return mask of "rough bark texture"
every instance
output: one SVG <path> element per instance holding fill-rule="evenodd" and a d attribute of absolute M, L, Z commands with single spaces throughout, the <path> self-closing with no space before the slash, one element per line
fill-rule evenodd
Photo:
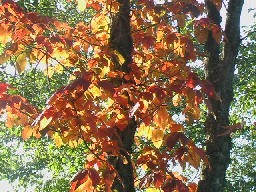
<path fill-rule="evenodd" d="M 230 0 L 228 5 L 226 26 L 225 31 L 226 38 L 224 48 L 224 54 L 223 58 L 220 58 L 220 46 L 215 41 L 211 33 L 209 35 L 206 43 L 205 48 L 209 55 L 205 70 L 207 80 L 212 83 L 216 91 L 219 95 L 221 99 L 210 99 L 213 112 L 209 113 L 205 124 L 206 138 L 207 138 L 206 145 L 206 152 L 209 158 L 210 166 L 203 169 L 203 177 L 199 184 L 198 191 L 203 192 L 219 192 L 224 191 L 226 171 L 229 165 L 230 161 L 231 140 L 230 135 L 218 136 L 226 130 L 221 127 L 229 124 L 229 114 L 230 104 L 233 99 L 233 91 L 232 84 L 234 73 L 235 63 L 235 59 L 238 53 L 238 49 L 240 44 L 240 16 L 244 0 Z M 208 15 L 216 24 L 220 25 L 221 20 L 220 13 L 213 4 L 211 0 L 206 0 L 206 3 L 208 11 Z"/>
<path fill-rule="evenodd" d="M 132 55 L 133 43 L 131 34 L 130 17 L 130 0 L 117 0 L 120 4 L 120 8 L 118 13 L 113 17 L 111 28 L 111 32 L 110 37 L 109 44 L 112 50 L 122 55 L 125 61 L 123 64 L 120 64 L 117 58 L 113 57 L 113 61 L 115 66 L 114 70 L 118 70 L 126 73 L 130 71 L 129 65 L 132 61 Z M 131 161 L 132 146 L 134 142 L 134 136 L 137 124 L 134 118 L 131 118 L 128 125 L 124 131 L 120 131 L 117 127 L 116 130 L 116 139 L 119 144 L 120 150 L 119 152 L 120 156 L 116 158 L 111 158 L 110 161 L 117 171 L 119 176 L 115 180 L 112 189 L 113 191 L 124 192 L 135 192 L 134 183 L 134 176 L 132 160 Z M 126 82 L 126 80 L 120 78 L 115 80 L 116 85 L 119 86 Z M 132 101 L 128 105 L 133 106 Z M 124 158 L 126 159 L 127 163 L 124 163 Z"/>

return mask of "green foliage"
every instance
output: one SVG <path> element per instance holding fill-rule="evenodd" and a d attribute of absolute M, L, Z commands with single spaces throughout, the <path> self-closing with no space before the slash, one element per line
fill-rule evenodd
<path fill-rule="evenodd" d="M 24 8 L 29 12 L 36 12 L 41 14 L 47 16 L 54 18 L 61 21 L 64 21 L 70 24 L 70 25 L 74 25 L 79 22 L 84 22 L 89 21 L 89 19 L 92 14 L 92 10 L 84 12 L 81 12 L 77 11 L 77 5 L 74 0 L 68 3 L 66 0 L 19 0 L 18 2 L 20 6 Z"/>
<path fill-rule="evenodd" d="M 245 125 L 242 130 L 237 131 L 236 133 L 232 134 L 234 140 L 233 147 L 231 154 L 231 158 L 232 162 L 227 172 L 227 179 L 228 183 L 225 191 L 242 191 L 244 192 L 255 191 L 256 181 L 256 155 L 255 150 L 256 142 L 256 131 L 255 126 L 256 118 L 256 100 L 255 98 L 256 92 L 256 38 L 255 33 L 256 25 L 249 29 L 249 35 L 244 44 L 240 48 L 240 52 L 239 56 L 237 60 L 236 71 L 237 72 L 235 77 L 234 86 L 235 99 L 232 106 L 231 115 L 231 121 L 235 123 L 243 121 Z M 254 31 L 254 33 L 250 32 Z"/>
<path fill-rule="evenodd" d="M 14 186 L 16 189 L 35 187 L 44 191 L 67 191 L 69 188 L 69 184 L 72 177 L 78 170 L 82 169 L 85 146 L 82 145 L 75 149 L 67 146 L 62 146 L 61 148 L 57 148 L 51 139 L 44 137 L 38 140 L 39 139 L 32 138 L 25 142 L 20 138 L 22 127 L 17 127 L 10 129 L 5 128 L 3 123 L 0 125 L 0 164 L 2 165 L 0 168 L 0 180 L 7 179 L 10 183 L 18 181 L 18 185 Z M 54 74 L 52 78 L 48 79 L 43 72 L 34 68 L 26 72 L 19 75 L 13 76 L 3 71 L 1 76 L 0 81 L 5 81 L 13 84 L 16 88 L 14 92 L 28 98 L 29 101 L 39 108 L 43 107 L 45 102 L 56 89 L 67 83 L 68 77 L 68 73 Z"/>

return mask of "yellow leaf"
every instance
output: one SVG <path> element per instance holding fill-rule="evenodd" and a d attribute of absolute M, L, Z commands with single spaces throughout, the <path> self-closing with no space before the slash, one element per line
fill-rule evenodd
<path fill-rule="evenodd" d="M 82 12 L 83 11 L 85 10 L 87 2 L 87 0 L 78 0 L 77 3 L 77 9 Z"/>
<path fill-rule="evenodd" d="M 101 31 L 103 30 L 107 30 L 109 29 L 110 19 L 107 15 L 106 13 L 102 12 L 102 14 L 96 14 L 92 20 L 91 19 L 91 23 L 92 33 L 97 33 L 100 29 Z"/>
<path fill-rule="evenodd" d="M 25 126 L 22 131 L 22 137 L 25 141 L 26 140 L 32 136 L 33 130 L 30 126 Z"/>
<path fill-rule="evenodd" d="M 155 188 L 148 188 L 148 190 L 147 188 L 145 192 L 161 192 L 159 189 Z"/>
<path fill-rule="evenodd" d="M 26 53 L 24 53 L 26 52 L 22 53 L 17 57 L 16 62 L 16 67 L 19 73 L 23 72 L 25 69 L 27 64 Z"/>
<path fill-rule="evenodd" d="M 44 116 L 42 120 L 41 118 L 40 125 L 40 130 L 44 129 L 47 125 L 50 125 L 48 124 L 52 121 L 52 117 L 48 118 L 48 119 L 45 117 Z"/>
<path fill-rule="evenodd" d="M 58 133 L 54 133 L 53 138 L 55 143 L 57 147 L 61 147 L 59 146 L 63 145 L 63 143 L 62 139 L 59 135 Z"/>
<path fill-rule="evenodd" d="M 107 108 L 108 108 L 114 104 L 114 100 L 110 98 L 108 98 L 104 106 Z"/>
<path fill-rule="evenodd" d="M 150 139 L 151 139 L 152 135 L 152 128 L 150 126 L 146 126 L 145 123 L 141 123 L 141 124 L 138 131 L 138 136 L 142 137 L 142 136 L 147 138 Z"/>
<path fill-rule="evenodd" d="M 158 148 L 162 145 L 164 134 L 163 130 L 157 129 L 156 129 L 152 131 L 152 141 L 155 147 Z"/>
<path fill-rule="evenodd" d="M 102 95 L 101 89 L 96 86 L 92 86 L 88 91 L 91 93 L 93 98 L 94 98 L 98 97 Z"/>
<path fill-rule="evenodd" d="M 181 98 L 179 94 L 176 94 L 173 98 L 172 100 L 173 104 L 175 107 L 179 105 Z"/>
<path fill-rule="evenodd" d="M 68 145 L 72 148 L 76 148 L 78 145 L 77 141 L 75 140 L 70 140 L 69 142 L 68 140 Z"/>
<path fill-rule="evenodd" d="M 125 61 L 124 57 L 116 50 L 114 52 L 117 57 L 118 61 L 120 65 L 123 65 Z"/>
<path fill-rule="evenodd" d="M 104 66 L 101 71 L 100 76 L 101 77 L 103 77 L 109 73 L 110 69 L 110 67 L 106 66 Z"/>

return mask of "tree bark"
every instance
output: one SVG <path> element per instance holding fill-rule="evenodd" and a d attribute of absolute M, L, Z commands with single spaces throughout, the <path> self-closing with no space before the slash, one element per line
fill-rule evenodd
<path fill-rule="evenodd" d="M 202 174 L 203 178 L 199 183 L 198 190 L 200 192 L 219 192 L 224 191 L 226 171 L 230 162 L 230 152 L 232 144 L 230 135 L 220 135 L 226 130 L 221 126 L 225 126 L 229 125 L 229 115 L 230 105 L 233 99 L 233 80 L 235 65 L 235 59 L 238 53 L 238 49 L 240 44 L 240 16 L 244 0 L 230 0 L 228 4 L 227 17 L 225 29 L 225 41 L 223 58 L 220 57 L 220 45 L 216 43 L 211 33 L 209 34 L 208 39 L 205 45 L 205 48 L 209 55 L 209 57 L 205 69 L 207 79 L 213 86 L 216 92 L 219 96 L 219 99 L 209 98 L 209 101 L 213 111 L 208 114 L 205 125 L 206 139 L 206 152 L 209 158 L 210 166 L 205 167 Z M 206 0 L 206 4 L 208 12 L 208 16 L 215 24 L 220 25 L 221 21 L 220 13 L 211 0 Z"/>
<path fill-rule="evenodd" d="M 137 125 L 135 118 L 130 118 L 128 125 L 123 132 L 116 128 L 116 136 L 115 138 L 118 142 L 120 148 L 119 153 L 119 157 L 114 157 L 109 159 L 110 162 L 114 167 L 119 175 L 116 178 L 112 187 L 112 191 L 125 192 L 135 192 L 134 181 L 134 171 L 132 162 L 131 158 L 132 150 L 132 146 L 134 142 L 134 136 Z M 127 74 L 130 70 L 129 66 L 132 62 L 132 58 L 133 42 L 131 34 L 130 17 L 130 0 L 117 0 L 120 4 L 119 12 L 113 17 L 110 33 L 109 45 L 112 50 L 121 54 L 124 59 L 124 63 L 120 64 L 117 58 L 113 57 L 112 59 L 115 66 L 114 70 L 123 72 Z M 119 79 L 115 79 L 116 86 L 119 86 L 123 84 L 128 83 L 125 79 L 121 78 Z M 130 100 L 129 105 L 133 107 L 133 103 Z M 124 158 L 125 158 L 127 162 L 124 162 Z"/>

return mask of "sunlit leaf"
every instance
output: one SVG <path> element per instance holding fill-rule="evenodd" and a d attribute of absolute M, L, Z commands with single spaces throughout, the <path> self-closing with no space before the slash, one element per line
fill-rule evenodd
<path fill-rule="evenodd" d="M 84 11 L 86 7 L 87 1 L 88 0 L 77 0 L 77 9 L 80 11 Z"/>
<path fill-rule="evenodd" d="M 154 129 L 152 132 L 152 141 L 155 147 L 158 148 L 162 145 L 164 134 L 163 130 L 158 129 Z"/>
<path fill-rule="evenodd" d="M 181 100 L 181 98 L 180 94 L 176 94 L 173 98 L 172 101 L 174 106 L 178 106 Z"/>
<path fill-rule="evenodd" d="M 22 131 L 22 138 L 25 140 L 29 139 L 32 135 L 33 133 L 33 131 L 31 127 L 29 126 L 25 126 Z"/>
<path fill-rule="evenodd" d="M 118 113 L 117 118 L 115 122 L 116 125 L 118 129 L 121 129 L 119 130 L 124 131 L 124 129 L 126 129 L 128 125 L 128 118 L 129 120 L 128 115 L 120 114 L 119 115 Z"/>
<path fill-rule="evenodd" d="M 24 71 L 27 65 L 27 62 L 26 53 L 22 53 L 17 57 L 16 62 L 16 67 L 19 73 L 20 73 Z"/>
<path fill-rule="evenodd" d="M 40 128 L 41 130 L 48 126 L 52 120 L 52 117 L 47 118 L 47 117 L 44 116 L 40 121 Z"/>
<path fill-rule="evenodd" d="M 149 139 L 153 138 L 152 137 L 152 127 L 148 126 L 145 125 L 145 123 L 141 123 L 139 127 L 138 134 L 138 136 L 142 137 L 141 136 L 148 138 Z"/>
<path fill-rule="evenodd" d="M 59 134 L 57 133 L 56 132 L 53 136 L 54 141 L 57 147 L 61 147 L 63 145 L 63 141 Z"/>
<path fill-rule="evenodd" d="M 121 54 L 117 51 L 115 50 L 114 52 L 117 57 L 118 61 L 119 64 L 122 65 L 124 64 L 125 60 L 122 54 Z"/>

